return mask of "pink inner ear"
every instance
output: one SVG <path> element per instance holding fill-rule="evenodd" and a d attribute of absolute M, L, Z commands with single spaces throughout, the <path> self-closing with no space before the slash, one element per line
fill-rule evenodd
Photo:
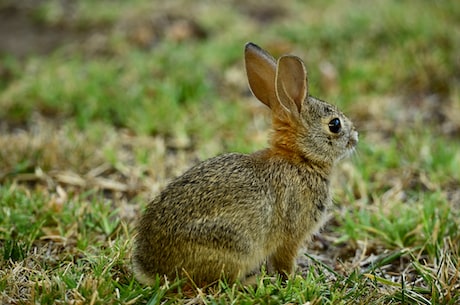
<path fill-rule="evenodd" d="M 278 61 L 276 80 L 276 91 L 279 102 L 287 108 L 292 114 L 301 112 L 302 105 L 307 95 L 307 78 L 305 66 L 299 58 L 294 56 L 283 56 Z"/>

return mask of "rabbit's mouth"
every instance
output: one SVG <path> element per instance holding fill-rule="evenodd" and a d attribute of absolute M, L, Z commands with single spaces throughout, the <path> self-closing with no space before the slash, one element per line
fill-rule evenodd
<path fill-rule="evenodd" d="M 359 141 L 358 138 L 358 133 L 356 130 L 352 130 L 350 134 L 350 136 L 346 145 L 347 151 L 346 155 L 351 155 L 354 151 Z"/>
<path fill-rule="evenodd" d="M 343 153 L 336 161 L 339 161 L 344 159 L 353 154 L 358 143 L 358 132 L 354 130 L 352 130 L 349 137 L 347 144 L 346 142 L 345 150 Z"/>
<path fill-rule="evenodd" d="M 347 148 L 350 149 L 354 149 L 358 143 L 359 142 L 358 137 L 358 132 L 355 130 L 354 129 L 351 133 L 347 144 Z"/>

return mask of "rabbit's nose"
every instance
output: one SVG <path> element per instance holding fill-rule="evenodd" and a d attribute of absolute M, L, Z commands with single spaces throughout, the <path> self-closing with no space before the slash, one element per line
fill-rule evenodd
<path fill-rule="evenodd" d="M 356 146 L 359 141 L 358 136 L 358 132 L 356 130 L 352 130 L 351 135 L 350 133 L 349 143 L 347 143 L 351 146 Z"/>

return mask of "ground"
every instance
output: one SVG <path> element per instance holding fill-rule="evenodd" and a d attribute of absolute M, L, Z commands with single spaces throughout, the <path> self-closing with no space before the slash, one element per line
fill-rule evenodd
<path fill-rule="evenodd" d="M 458 304 L 460 300 L 460 56 L 460 5 L 453 1 L 375 1 L 371 3 L 352 1 L 273 1 L 268 4 L 238 0 L 216 3 L 205 1 L 37 1 L 0 1 L 0 304 L 118 303 L 201 304 Z M 132 275 L 130 261 L 134 225 L 147 202 L 173 178 L 198 161 L 229 151 L 249 152 L 266 147 L 270 128 L 268 112 L 249 92 L 244 72 L 243 48 L 246 41 L 253 41 L 278 56 L 289 52 L 305 59 L 311 93 L 340 107 L 354 122 L 361 136 L 356 154 L 338 165 L 333 184 L 335 208 L 323 230 L 313 237 L 299 256 L 297 275 L 285 285 L 262 273 L 256 287 L 231 286 L 223 282 L 209 290 L 193 289 L 185 294 L 174 281 L 149 287 L 139 284 Z"/>

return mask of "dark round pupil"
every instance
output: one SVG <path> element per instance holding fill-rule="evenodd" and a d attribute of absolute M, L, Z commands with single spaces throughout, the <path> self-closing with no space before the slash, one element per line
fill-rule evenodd
<path fill-rule="evenodd" d="M 331 120 L 328 125 L 329 126 L 329 130 L 333 133 L 338 133 L 341 129 L 341 123 L 339 119 L 337 118 L 335 118 Z"/>

